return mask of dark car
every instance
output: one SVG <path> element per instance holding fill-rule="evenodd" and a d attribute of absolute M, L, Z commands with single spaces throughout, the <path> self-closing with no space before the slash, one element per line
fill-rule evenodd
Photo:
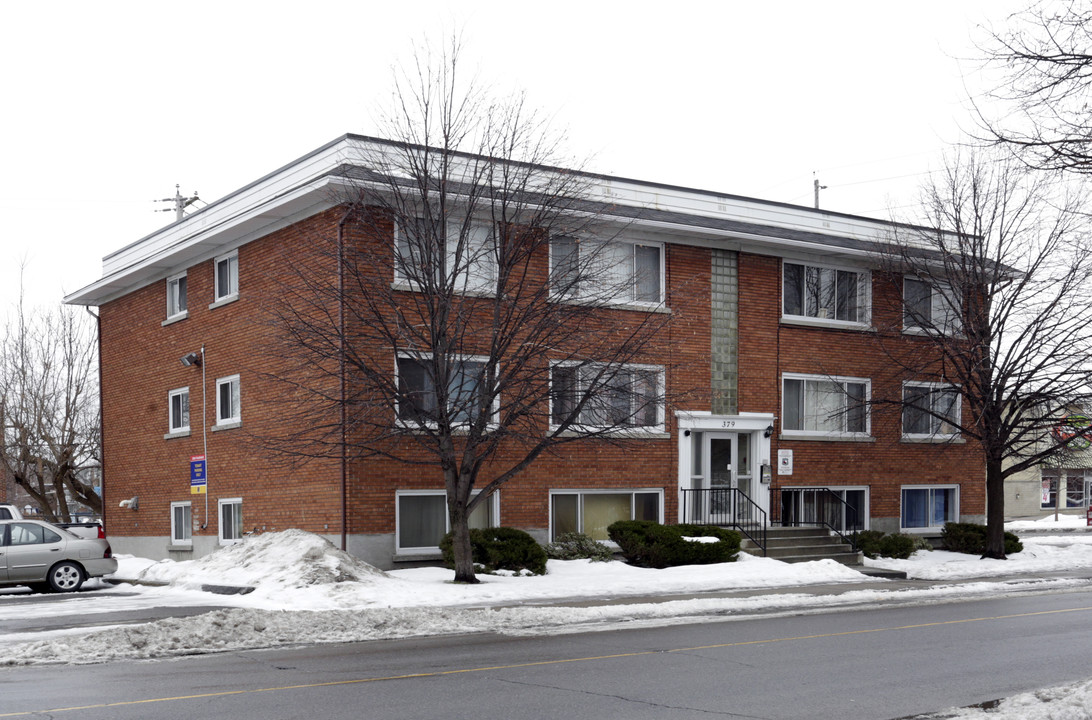
<path fill-rule="evenodd" d="M 118 565 L 117 560 L 113 558 L 109 543 L 104 539 L 90 539 L 77 537 L 65 530 L 42 521 L 24 519 L 20 520 L 0 520 L 0 586 L 25 585 L 37 591 L 73 592 L 78 590 L 86 579 L 116 572 Z"/>

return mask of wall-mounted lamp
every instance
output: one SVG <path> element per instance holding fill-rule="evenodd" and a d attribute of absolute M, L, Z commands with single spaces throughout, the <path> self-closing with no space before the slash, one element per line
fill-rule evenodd
<path fill-rule="evenodd" d="M 771 423 L 764 431 L 764 438 L 770 438 L 774 433 L 774 427 Z"/>
<path fill-rule="evenodd" d="M 119 504 L 119 507 L 126 508 L 135 511 L 138 509 L 138 495 L 126 500 L 122 500 Z"/>
<path fill-rule="evenodd" d="M 691 430 L 687 429 L 684 432 L 684 436 L 689 437 L 691 436 Z"/>
<path fill-rule="evenodd" d="M 196 352 L 191 352 L 179 358 L 183 366 L 201 366 L 202 363 L 200 354 Z"/>

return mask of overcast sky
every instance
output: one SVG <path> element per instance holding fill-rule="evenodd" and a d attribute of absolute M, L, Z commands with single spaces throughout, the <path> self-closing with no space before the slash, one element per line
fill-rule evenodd
<path fill-rule="evenodd" d="M 392 67 L 408 58 L 412 42 L 461 29 L 468 43 L 467 59 L 497 87 L 526 90 L 531 103 L 553 114 L 568 131 L 571 152 L 598 172 L 811 206 L 813 173 L 826 186 L 820 201 L 825 209 L 884 218 L 910 210 L 924 173 L 937 167 L 943 150 L 974 125 L 966 95 L 980 90 L 973 61 L 984 27 L 1005 28 L 1008 14 L 1027 4 L 1011 0 L 926 0 L 915 2 L 713 2 L 470 2 L 210 2 L 105 2 L 6 3 L 0 17 L 3 111 L 0 125 L 0 312 L 15 303 L 21 264 L 29 303 L 44 306 L 100 278 L 102 257 L 168 224 L 174 215 L 155 212 L 176 189 L 214 200 L 347 132 L 376 134 L 376 109 L 388 103 Z"/>

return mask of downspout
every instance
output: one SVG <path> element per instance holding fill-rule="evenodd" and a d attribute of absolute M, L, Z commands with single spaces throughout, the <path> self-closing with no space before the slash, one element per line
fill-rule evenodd
<path fill-rule="evenodd" d="M 100 499 L 102 506 L 101 518 L 104 534 L 107 528 L 106 523 L 106 470 L 104 446 L 105 442 L 104 428 L 102 358 L 101 317 L 91 310 L 89 306 L 83 306 L 86 312 L 95 319 L 98 368 L 99 379 L 98 384 L 100 445 L 99 449 L 100 461 L 100 484 L 101 492 Z"/>
<path fill-rule="evenodd" d="M 340 523 L 341 529 L 340 550 L 347 551 L 347 471 L 346 428 L 347 420 L 346 397 L 345 352 L 344 282 L 344 226 L 352 214 L 355 206 L 350 205 L 338 222 L 337 235 L 338 328 L 339 406 L 340 502 Z"/>

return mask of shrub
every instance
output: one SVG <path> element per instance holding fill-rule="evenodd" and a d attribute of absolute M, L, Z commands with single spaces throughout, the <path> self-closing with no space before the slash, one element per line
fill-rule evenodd
<path fill-rule="evenodd" d="M 857 549 L 861 551 L 867 558 L 874 559 L 880 555 L 880 541 L 884 535 L 883 532 L 875 530 L 865 530 L 855 533 L 854 539 Z"/>
<path fill-rule="evenodd" d="M 915 538 L 908 535 L 895 533 L 886 535 L 879 540 L 879 554 L 884 557 L 900 559 L 907 559 L 915 552 L 917 543 Z"/>
<path fill-rule="evenodd" d="M 542 575 L 546 573 L 547 555 L 541 546 L 527 533 L 519 529 L 504 527 L 469 530 L 472 549 L 472 556 L 476 572 L 493 573 L 499 570 L 518 572 L 527 571 L 533 574 Z M 454 557 L 452 533 L 448 532 L 440 542 L 444 565 L 454 569 Z"/>
<path fill-rule="evenodd" d="M 695 564 L 707 564 L 736 561 L 742 539 L 738 532 L 712 526 L 680 525 L 663 525 L 650 521 L 617 521 L 608 527 L 608 533 L 612 541 L 618 544 L 627 562 L 641 567 L 659 568 Z M 716 538 L 716 542 L 695 542 L 684 539 L 688 537 L 707 537 Z"/>
<path fill-rule="evenodd" d="M 942 539 L 947 550 L 968 554 L 981 555 L 985 550 L 987 530 L 985 525 L 973 523 L 946 523 L 942 531 Z M 1022 551 L 1023 547 L 1018 537 L 1010 532 L 1004 532 L 1004 551 L 1006 555 L 1014 554 Z"/>
<path fill-rule="evenodd" d="M 613 559 L 613 551 L 608 547 L 585 534 L 576 532 L 571 532 L 560 535 L 555 542 L 545 545 L 545 552 L 550 559 L 564 560 L 587 559 L 594 561 L 609 561 Z"/>
<path fill-rule="evenodd" d="M 907 559 L 918 549 L 932 549 L 928 542 L 919 537 L 902 534 L 887 534 L 874 530 L 866 530 L 855 533 L 856 547 L 869 558 L 886 557 L 900 559 Z"/>

